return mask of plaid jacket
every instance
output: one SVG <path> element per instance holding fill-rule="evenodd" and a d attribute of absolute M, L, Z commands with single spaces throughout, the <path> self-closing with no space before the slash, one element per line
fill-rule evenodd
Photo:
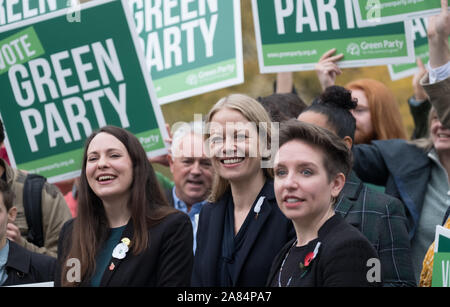
<path fill-rule="evenodd" d="M 382 279 L 384 286 L 416 286 L 415 276 L 412 265 L 409 239 L 404 206 L 400 200 L 369 188 L 352 171 L 336 204 L 335 211 L 343 216 L 347 222 L 355 227 L 363 233 L 371 243 L 377 252 L 381 263 Z"/>

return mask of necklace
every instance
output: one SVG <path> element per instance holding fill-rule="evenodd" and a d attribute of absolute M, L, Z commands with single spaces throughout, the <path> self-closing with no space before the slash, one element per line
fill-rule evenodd
<path fill-rule="evenodd" d="M 310 263 L 315 259 L 318 253 L 319 249 L 322 243 L 318 241 L 315 246 L 314 251 L 307 254 L 303 262 L 300 263 L 301 267 L 300 267 L 302 270 L 305 269 L 300 278 L 302 278 L 308 271 Z M 298 238 L 289 249 L 285 256 L 281 265 L 280 270 L 278 276 L 278 287 L 282 287 L 281 282 L 281 276 L 284 265 L 293 247 L 297 244 L 298 240 Z M 289 287 L 290 284 L 293 276 L 293 274 L 291 274 L 285 286 L 285 287 Z"/>
<path fill-rule="evenodd" d="M 281 276 L 282 272 L 285 262 L 289 255 L 292 249 L 297 243 L 298 239 L 296 239 L 292 246 L 289 249 L 284 258 L 279 271 L 278 278 L 278 287 L 282 287 L 281 282 Z M 285 286 L 286 287 L 288 287 L 290 284 L 292 279 L 292 275 L 291 275 L 288 280 L 288 281 Z"/>

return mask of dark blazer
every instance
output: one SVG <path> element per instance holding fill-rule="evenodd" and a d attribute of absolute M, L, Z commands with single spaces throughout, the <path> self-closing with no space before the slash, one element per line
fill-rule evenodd
<path fill-rule="evenodd" d="M 162 287 L 189 286 L 192 269 L 193 259 L 193 253 L 192 248 L 193 242 L 192 226 L 189 217 L 183 213 L 178 211 L 167 216 L 158 224 L 148 229 L 149 239 L 149 243 L 148 248 L 138 255 L 133 255 L 130 250 L 124 259 L 110 258 L 114 265 L 114 269 L 106 268 L 101 281 L 100 286 L 151 286 Z M 64 225 L 60 235 L 58 251 L 58 268 L 55 282 L 55 286 L 61 286 L 61 271 L 62 265 L 60 262 L 64 260 L 69 247 L 65 242 L 70 242 L 73 225 L 73 219 Z M 131 219 L 120 238 L 128 237 L 133 242 L 133 224 Z M 81 286 L 90 286 L 90 280 L 82 280 Z"/>
<path fill-rule="evenodd" d="M 49 282 L 54 280 L 54 276 L 56 263 L 56 259 L 52 257 L 45 255 L 32 252 L 9 240 L 9 248 L 8 259 L 6 265 L 6 269 L 8 277 L 4 284 L 1 286 L 7 286 L 34 283 Z"/>
<path fill-rule="evenodd" d="M 350 224 L 358 229 L 369 241 L 376 250 L 381 262 L 383 281 L 383 286 L 416 286 L 414 271 L 412 264 L 410 245 L 408 234 L 407 221 L 405 214 L 405 208 L 401 201 L 384 193 L 379 192 L 368 187 L 352 171 L 347 179 L 338 201 L 335 207 L 335 211 L 341 215 Z"/>
<path fill-rule="evenodd" d="M 353 147 L 354 161 L 354 170 L 363 181 L 386 186 L 385 193 L 401 199 L 407 208 L 406 212 L 409 223 L 409 235 L 411 240 L 414 236 L 421 212 L 428 182 L 431 175 L 431 161 L 426 152 L 418 147 L 403 140 L 394 139 L 392 140 L 375 141 L 370 145 L 357 145 Z M 441 122 L 445 127 L 450 128 L 450 104 L 448 103 L 450 91 L 450 77 L 444 80 L 431 84 L 429 82 L 429 77 L 427 73 L 420 82 L 429 97 L 430 102 L 436 110 L 439 118 Z"/>
<path fill-rule="evenodd" d="M 242 262 L 238 263 L 239 268 L 232 278 L 234 286 L 264 286 L 268 275 L 273 258 L 286 243 L 296 235 L 291 221 L 287 219 L 279 209 L 275 198 L 272 179 L 263 188 L 262 195 L 266 197 L 260 211 L 255 227 L 248 229 L 250 244 L 241 246 L 245 256 Z M 221 256 L 227 198 L 231 196 L 230 189 L 218 202 L 205 204 L 200 213 L 197 234 L 197 247 L 195 255 L 192 279 L 192 286 L 207 287 L 221 286 L 218 280 L 218 261 Z M 254 214 L 253 210 L 248 214 Z"/>
<path fill-rule="evenodd" d="M 164 193 L 168 202 L 171 207 L 174 207 L 173 189 L 173 188 L 169 189 L 164 189 Z"/>
<path fill-rule="evenodd" d="M 290 286 L 295 287 L 329 287 L 352 286 L 379 286 L 380 284 L 375 282 L 371 284 L 367 279 L 368 271 L 375 266 L 371 265 L 367 266 L 369 259 L 378 257 L 376 252 L 366 238 L 357 230 L 346 222 L 340 215 L 336 214 L 325 222 L 318 232 L 318 239 L 321 244 L 316 257 L 310 264 L 309 270 L 302 278 L 301 273 L 294 274 Z M 267 283 L 268 286 L 278 279 L 279 271 L 284 258 L 296 239 L 293 239 L 284 246 L 273 262 Z M 303 263 L 303 258 L 298 261 Z"/>
<path fill-rule="evenodd" d="M 373 141 L 371 145 L 364 144 L 353 146 L 354 163 L 353 168 L 357 175 L 362 181 L 384 186 L 386 187 L 385 193 L 398 198 L 403 202 L 407 209 L 406 214 L 408 219 L 409 239 L 413 238 L 418 224 L 429 179 L 430 179 L 432 163 L 426 152 L 422 149 L 404 140 L 396 139 L 391 140 Z"/>

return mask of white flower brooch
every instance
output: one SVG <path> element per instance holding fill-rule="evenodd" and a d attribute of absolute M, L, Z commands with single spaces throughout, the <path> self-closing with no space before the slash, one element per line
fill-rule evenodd
<path fill-rule="evenodd" d="M 126 237 L 121 240 L 121 241 L 114 249 L 112 253 L 112 257 L 118 259 L 123 259 L 126 257 L 126 253 L 127 253 L 129 249 L 128 247 L 130 244 L 130 240 Z"/>

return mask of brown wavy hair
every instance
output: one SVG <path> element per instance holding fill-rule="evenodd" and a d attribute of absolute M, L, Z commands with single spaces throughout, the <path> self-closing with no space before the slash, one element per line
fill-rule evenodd
<path fill-rule="evenodd" d="M 85 144 L 79 185 L 78 214 L 74 221 L 70 244 L 67 248 L 68 252 L 63 263 L 64 264 L 70 258 L 77 258 L 81 264 L 81 281 L 89 280 L 95 271 L 96 257 L 103 242 L 108 238 L 109 225 L 102 201 L 94 192 L 89 185 L 86 176 L 87 149 L 95 136 L 103 132 L 112 135 L 122 142 L 127 150 L 133 165 L 133 181 L 130 188 L 131 192 L 128 207 L 131 213 L 130 219 L 134 228 L 134 232 L 130 250 L 134 254 L 140 254 L 149 244 L 148 228 L 158 223 L 168 215 L 177 211 L 169 206 L 157 180 L 155 173 L 140 142 L 133 134 L 122 128 L 111 126 L 105 126 L 90 135 Z M 69 282 L 65 277 L 69 268 L 63 264 L 61 278 L 61 286 L 76 286 L 80 284 Z"/>
<path fill-rule="evenodd" d="M 407 139 L 407 135 L 406 130 L 403 124 L 401 114 L 395 96 L 389 88 L 381 82 L 371 79 L 360 79 L 349 83 L 344 87 L 350 90 L 360 90 L 364 92 L 367 98 L 373 127 L 375 136 L 375 140 L 397 139 Z"/>

